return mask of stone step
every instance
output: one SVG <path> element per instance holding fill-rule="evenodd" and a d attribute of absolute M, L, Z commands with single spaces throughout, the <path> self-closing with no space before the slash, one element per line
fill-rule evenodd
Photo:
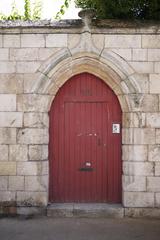
<path fill-rule="evenodd" d="M 124 216 L 124 208 L 119 204 L 93 204 L 95 203 L 85 204 L 68 203 L 60 204 L 55 203 L 53 204 L 48 205 L 47 210 L 47 216 L 50 217 L 86 217 L 91 218 L 89 217 L 104 218 L 123 218 Z"/>

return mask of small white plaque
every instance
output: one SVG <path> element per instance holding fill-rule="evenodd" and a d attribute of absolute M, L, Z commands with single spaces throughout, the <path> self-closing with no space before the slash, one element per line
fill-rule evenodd
<path fill-rule="evenodd" d="M 121 133 L 120 132 L 120 124 L 112 124 L 112 133 L 117 134 Z"/>

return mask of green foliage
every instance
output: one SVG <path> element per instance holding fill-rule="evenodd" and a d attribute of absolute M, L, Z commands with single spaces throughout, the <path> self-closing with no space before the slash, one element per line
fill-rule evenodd
<path fill-rule="evenodd" d="M 41 19 L 42 7 L 42 1 L 40 0 L 35 0 L 33 10 L 32 19 L 35 20 Z"/>
<path fill-rule="evenodd" d="M 23 15 L 20 14 L 17 9 L 15 1 L 13 1 L 12 6 L 11 14 L 9 16 L 3 15 L 5 14 L 0 13 L 0 20 L 14 20 L 23 19 L 24 18 Z"/>
<path fill-rule="evenodd" d="M 24 8 L 24 19 L 26 20 L 30 20 L 31 18 L 31 5 L 30 0 L 23 0 L 25 1 Z"/>
<path fill-rule="evenodd" d="M 83 9 L 88 8 L 92 8 L 96 9 L 98 18 L 122 19 L 151 19 L 160 20 L 160 0 L 75 0 L 77 6 L 83 8 Z"/>
<path fill-rule="evenodd" d="M 70 5 L 71 1 L 72 0 L 64 0 L 64 3 L 61 7 L 58 13 L 57 13 L 55 18 L 58 19 L 60 19 L 62 15 L 64 15 L 66 11 L 66 9 L 68 9 Z"/>

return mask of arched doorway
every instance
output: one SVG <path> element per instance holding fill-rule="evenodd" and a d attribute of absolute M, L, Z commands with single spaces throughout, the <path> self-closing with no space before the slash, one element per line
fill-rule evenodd
<path fill-rule="evenodd" d="M 66 82 L 58 92 L 52 104 L 50 112 L 50 139 L 49 148 L 50 170 L 50 181 L 49 202 L 102 202 L 121 203 L 121 130 L 120 130 L 122 115 L 121 108 L 117 98 L 113 91 L 99 78 L 89 73 L 82 73 L 73 77 Z"/>

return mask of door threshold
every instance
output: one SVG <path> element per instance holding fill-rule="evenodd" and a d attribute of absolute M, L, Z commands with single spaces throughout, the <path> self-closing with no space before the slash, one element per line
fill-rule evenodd
<path fill-rule="evenodd" d="M 49 204 L 47 208 L 47 216 L 50 217 L 85 217 L 104 218 L 123 218 L 124 216 L 124 209 L 122 205 L 120 204 L 116 204 L 98 203 L 51 203 L 53 204 Z"/>

